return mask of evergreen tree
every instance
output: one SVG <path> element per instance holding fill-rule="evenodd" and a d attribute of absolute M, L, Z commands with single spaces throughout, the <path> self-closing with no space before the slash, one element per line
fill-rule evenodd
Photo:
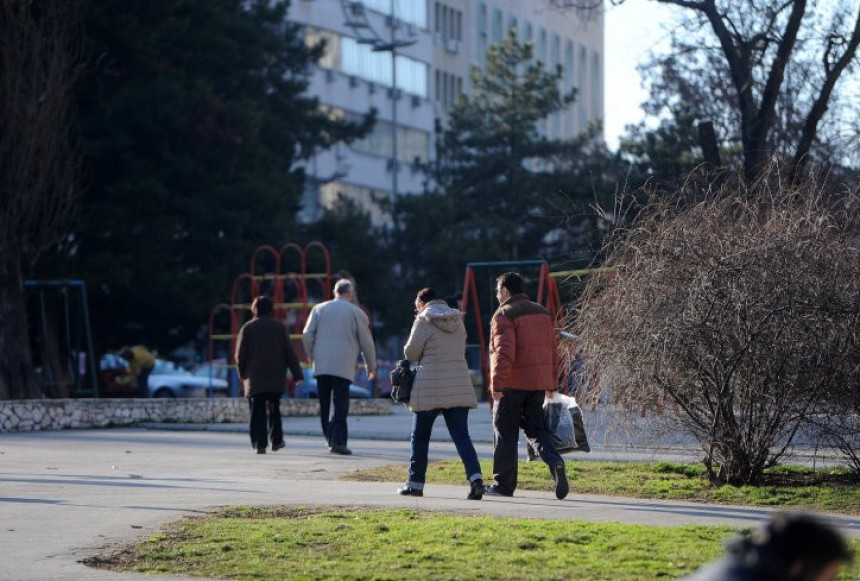
<path fill-rule="evenodd" d="M 583 209 L 597 196 L 602 196 L 603 154 L 595 144 L 596 127 L 574 140 L 552 140 L 541 130 L 546 119 L 569 106 L 575 100 L 575 89 L 565 93 L 559 90 L 563 70 L 547 71 L 542 63 L 533 60 L 531 43 L 520 44 L 512 32 L 502 43 L 489 48 L 485 70 L 473 69 L 474 96 L 461 98 L 452 111 L 450 124 L 438 142 L 434 189 L 422 195 L 402 198 L 396 202 L 395 219 L 400 263 L 407 267 L 407 279 L 460 283 L 464 266 L 467 261 L 546 258 L 554 262 L 561 255 L 587 249 L 594 231 Z"/>
<path fill-rule="evenodd" d="M 321 147 L 362 135 L 373 121 L 372 115 L 359 125 L 332 120 L 306 92 L 310 67 L 322 55 L 323 46 L 307 47 L 297 26 L 287 22 L 288 3 L 265 0 L 150 0 L 146 2 L 91 0 L 85 18 L 89 63 L 78 89 L 81 139 L 85 144 L 85 188 L 78 226 L 60 250 L 69 272 L 83 274 L 89 283 L 97 344 L 104 348 L 134 341 L 165 348 L 193 335 L 213 304 L 225 300 L 235 274 L 245 271 L 252 248 L 262 243 L 279 245 L 297 234 L 295 219 L 303 186 L 303 172 L 295 165 Z"/>

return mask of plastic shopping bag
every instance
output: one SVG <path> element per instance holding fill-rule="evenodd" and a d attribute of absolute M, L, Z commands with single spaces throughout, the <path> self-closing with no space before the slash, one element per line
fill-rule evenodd
<path fill-rule="evenodd" d="M 574 397 L 556 393 L 553 398 L 544 401 L 544 413 L 545 427 L 551 435 L 554 446 L 559 453 L 565 453 L 575 451 L 589 452 L 590 448 L 584 427 L 583 415 Z"/>

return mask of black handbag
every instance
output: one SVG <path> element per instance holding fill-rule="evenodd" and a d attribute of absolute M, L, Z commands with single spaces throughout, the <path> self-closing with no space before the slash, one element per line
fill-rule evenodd
<path fill-rule="evenodd" d="M 412 370 L 408 360 L 399 360 L 396 367 L 390 372 L 390 379 L 392 388 L 391 393 L 391 399 L 396 403 L 407 403 L 409 402 L 416 372 Z"/>

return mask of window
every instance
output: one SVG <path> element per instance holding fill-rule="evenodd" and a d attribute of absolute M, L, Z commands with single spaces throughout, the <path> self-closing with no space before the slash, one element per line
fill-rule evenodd
<path fill-rule="evenodd" d="M 491 36 L 491 39 L 494 44 L 501 42 L 502 38 L 502 13 L 500 9 L 494 8 L 493 10 Z"/>
<path fill-rule="evenodd" d="M 531 41 L 533 38 L 532 26 L 530 22 L 526 21 L 524 25 L 524 32 L 523 37 L 525 41 Z"/>
<path fill-rule="evenodd" d="M 364 79 L 390 87 L 392 86 L 392 78 L 391 53 L 385 52 L 373 52 L 368 45 L 358 44 L 356 40 L 345 36 L 342 40 L 342 58 L 341 69 L 345 73 L 358 76 Z M 396 63 L 397 71 L 397 88 L 411 94 L 427 97 L 427 80 L 428 68 L 426 64 L 402 55 L 398 55 Z"/>
<path fill-rule="evenodd" d="M 326 45 L 325 52 L 318 64 L 323 68 L 332 69 L 340 69 L 341 53 L 340 36 L 332 32 L 308 26 L 304 30 L 304 37 L 306 46 L 312 47 L 320 42 L 325 41 Z"/>
<path fill-rule="evenodd" d="M 564 89 L 567 94 L 575 85 L 574 76 L 574 48 L 572 40 L 567 40 L 565 48 L 564 77 Z M 574 133 L 575 112 L 576 100 L 573 104 L 572 102 L 565 113 L 565 132 L 567 137 L 573 137 Z M 577 100 L 581 97 L 577 95 Z"/>
<path fill-rule="evenodd" d="M 429 159 L 429 150 L 430 138 L 429 133 L 408 127 L 398 126 L 397 131 L 397 158 L 402 162 L 411 163 L 417 158 L 423 163 Z M 349 148 L 358 153 L 388 158 L 392 156 L 392 124 L 388 121 L 377 121 L 371 132 L 364 137 L 351 143 Z M 348 115 L 351 119 L 358 116 Z"/>
<path fill-rule="evenodd" d="M 404 2 L 395 0 L 394 5 L 396 17 L 403 21 L 417 26 L 421 28 L 427 28 L 427 0 L 411 0 Z M 392 0 L 363 0 L 365 5 L 369 8 L 386 15 L 391 14 Z"/>
<path fill-rule="evenodd" d="M 592 117 L 597 119 L 602 117 L 602 88 L 601 67 L 600 56 L 595 50 L 592 54 L 591 87 L 591 105 Z"/>
<path fill-rule="evenodd" d="M 518 35 L 518 21 L 515 15 L 510 15 L 508 21 L 508 31 L 512 31 L 516 34 Z"/>
<path fill-rule="evenodd" d="M 584 130 L 587 126 L 588 122 L 587 95 L 586 87 L 587 81 L 587 48 L 580 44 L 578 53 L 577 72 L 578 81 L 577 85 L 579 93 L 578 104 L 578 119 L 580 131 Z"/>
<path fill-rule="evenodd" d="M 478 33 L 477 57 L 481 66 L 483 66 L 485 59 L 488 45 L 487 24 L 487 8 L 486 4 L 482 2 L 479 6 L 477 23 Z"/>
<path fill-rule="evenodd" d="M 547 35 L 545 29 L 541 28 L 539 32 L 538 43 L 538 49 L 537 56 L 538 60 L 545 64 L 547 63 Z"/>

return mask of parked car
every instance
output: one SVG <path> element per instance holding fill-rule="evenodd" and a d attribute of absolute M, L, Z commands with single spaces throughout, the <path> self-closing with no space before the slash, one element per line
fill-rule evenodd
<path fill-rule="evenodd" d="M 193 375 L 201 377 L 209 378 L 210 376 L 227 381 L 229 378 L 229 368 L 228 361 L 224 358 L 213 359 L 211 364 L 207 361 L 194 366 L 191 370 Z"/>
<path fill-rule="evenodd" d="M 210 393 L 210 378 L 197 376 L 172 362 L 156 358 L 156 362 L 148 378 L 149 397 L 158 398 L 179 398 L 208 397 Z M 137 397 L 137 386 L 135 381 L 125 381 L 129 373 L 127 362 L 120 356 L 108 353 L 100 359 L 101 397 Z M 216 397 L 226 397 L 229 393 L 228 381 L 217 378 L 211 378 L 211 396 Z"/>
<path fill-rule="evenodd" d="M 317 381 L 315 377 L 309 372 L 305 374 L 305 379 L 303 383 L 302 395 L 296 393 L 296 397 L 315 398 L 319 398 Z M 370 390 L 364 387 L 351 383 L 349 387 L 349 395 L 351 399 L 364 399 L 371 398 L 372 395 Z"/>

